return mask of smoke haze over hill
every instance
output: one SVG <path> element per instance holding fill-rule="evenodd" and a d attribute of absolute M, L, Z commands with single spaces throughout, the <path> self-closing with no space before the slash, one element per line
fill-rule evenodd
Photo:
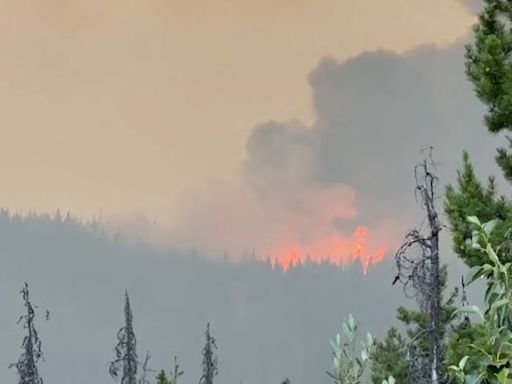
<path fill-rule="evenodd" d="M 278 382 L 284 377 L 290 377 L 297 383 L 330 383 L 324 372 L 330 368 L 330 347 L 328 342 L 340 329 L 343 317 L 351 311 L 361 321 L 364 329 L 382 333 L 393 320 L 394 307 L 385 303 L 402 301 L 400 288 L 391 288 L 392 266 L 389 262 L 376 266 L 364 279 L 359 267 L 343 271 L 328 264 L 309 264 L 295 267 L 285 273 L 264 262 L 247 262 L 210 261 L 200 256 L 171 250 L 157 251 L 146 245 L 132 245 L 121 239 L 116 240 L 69 220 L 57 221 L 41 217 L 11 218 L 4 212 L 0 217 L 0 242 L 2 246 L 2 267 L 0 271 L 0 323 L 4 325 L 0 330 L 0 382 L 15 381 L 14 371 L 6 367 L 17 358 L 22 333 L 16 322 L 23 309 L 18 292 L 24 281 L 29 281 L 33 302 L 41 307 L 37 320 L 46 360 L 39 365 L 45 382 L 110 383 L 106 365 L 113 357 L 116 333 L 122 322 L 123 291 L 127 287 L 131 298 L 139 355 L 143 356 L 147 349 L 152 352 L 151 368 L 169 370 L 172 357 L 176 354 L 185 371 L 182 383 L 196 383 L 200 375 L 200 366 L 204 327 L 209 320 L 219 347 L 219 381 L 253 384 Z M 44 311 L 47 307 L 52 315 L 49 322 L 44 321 Z"/>

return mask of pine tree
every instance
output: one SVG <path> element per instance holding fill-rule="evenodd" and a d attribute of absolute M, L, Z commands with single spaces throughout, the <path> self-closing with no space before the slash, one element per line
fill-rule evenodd
<path fill-rule="evenodd" d="M 160 384 L 170 384 L 170 382 L 164 370 L 161 370 L 157 376 L 156 378 L 157 382 L 155 383 Z"/>
<path fill-rule="evenodd" d="M 474 28 L 474 44 L 466 46 L 466 72 L 478 97 L 488 108 L 485 118 L 485 122 L 489 132 L 494 134 L 504 131 L 512 131 L 512 32 L 509 25 L 512 20 L 512 2 L 505 0 L 484 0 L 485 6 L 479 16 L 479 22 Z M 504 148 L 499 148 L 496 160 L 507 178 L 512 182 L 512 162 L 509 152 Z"/>
<path fill-rule="evenodd" d="M 124 313 L 125 323 L 123 327 L 118 331 L 117 335 L 118 343 L 115 348 L 116 359 L 109 364 L 109 374 L 115 379 L 120 379 L 120 384 L 137 384 L 137 375 L 138 359 L 136 351 L 136 338 L 133 329 L 133 318 L 128 294 L 125 290 L 125 300 Z"/>
<path fill-rule="evenodd" d="M 185 372 L 181 369 L 176 356 L 174 356 L 174 365 L 172 370 L 170 371 L 169 378 L 167 376 L 165 371 L 163 370 L 160 371 L 157 377 L 157 384 L 177 384 L 179 379 L 184 373 Z"/>
<path fill-rule="evenodd" d="M 203 359 L 202 363 L 203 373 L 201 378 L 199 382 L 201 384 L 214 384 L 214 378 L 218 373 L 217 362 L 217 357 L 215 353 L 217 347 L 215 338 L 210 334 L 210 325 L 208 322 L 205 334 L 206 341 L 203 350 Z"/>
<path fill-rule="evenodd" d="M 476 216 L 485 221 L 496 219 L 500 220 L 492 235 L 491 242 L 494 246 L 501 244 L 499 255 L 505 260 L 510 259 L 510 241 L 505 241 L 508 228 L 512 228 L 512 202 L 497 194 L 494 178 L 490 177 L 486 186 L 479 181 L 475 173 L 467 152 L 463 152 L 463 169 L 458 171 L 457 186 L 449 185 L 446 189 L 446 199 L 444 207 L 451 227 L 454 250 L 469 266 L 474 266 L 489 262 L 486 253 L 472 247 L 471 240 L 473 229 L 467 220 L 468 216 Z"/>
<path fill-rule="evenodd" d="M 18 375 L 18 384 L 43 384 L 43 380 L 39 374 L 37 364 L 39 360 L 43 358 L 42 348 L 42 344 L 34 324 L 35 316 L 35 308 L 30 301 L 28 285 L 26 282 L 21 292 L 26 313 L 19 318 L 18 323 L 22 323 L 26 334 L 23 340 L 22 345 L 23 352 L 16 363 L 9 366 L 16 368 Z M 46 319 L 49 320 L 49 313 L 47 310 L 46 315 Z"/>
<path fill-rule="evenodd" d="M 512 30 L 510 26 L 512 19 L 512 2 L 505 0 L 484 0 L 485 5 L 479 16 L 479 20 L 474 29 L 474 42 L 466 47 L 466 73 L 474 88 L 476 94 L 487 107 L 487 112 L 484 119 L 488 130 L 492 135 L 512 131 Z M 501 221 L 490 240 L 492 246 L 502 245 L 498 255 L 503 261 L 510 261 L 510 240 L 505 236 L 512 223 L 512 200 L 497 195 L 494 179 L 490 178 L 486 187 L 476 178 L 467 153 L 463 153 L 463 169 L 460 171 L 456 187 L 449 186 L 446 191 L 445 210 L 448 216 L 452 232 L 455 252 L 461 256 L 469 266 L 481 265 L 489 261 L 485 252 L 469 248 L 471 229 L 466 219 L 469 216 L 475 216 L 484 222 L 498 217 Z M 496 161 L 506 179 L 512 182 L 512 140 L 506 137 L 508 148 L 497 148 Z"/>
<path fill-rule="evenodd" d="M 454 251 L 470 266 L 477 269 L 484 265 L 492 265 L 512 261 L 512 248 L 509 234 L 512 227 L 512 200 L 497 193 L 494 177 L 490 177 L 486 183 L 482 183 L 476 176 L 468 154 L 463 152 L 463 167 L 458 173 L 457 184 L 446 188 L 445 211 L 448 217 L 453 237 Z M 508 0 L 484 0 L 484 7 L 474 28 L 474 42 L 466 47 L 466 73 L 478 98 L 483 102 L 487 109 L 484 119 L 488 132 L 492 134 L 512 132 L 512 30 L 510 26 L 512 19 L 512 2 Z M 485 344 L 495 338 L 483 324 L 474 324 L 464 321 L 455 329 L 448 345 L 447 359 L 457 373 L 463 370 L 476 371 L 479 362 L 477 357 Z M 498 148 L 495 159 L 505 179 L 512 182 L 512 140 L 506 136 L 506 147 Z M 490 248 L 474 247 L 474 240 L 478 235 L 473 221 L 468 221 L 468 217 L 477 217 L 483 222 L 493 222 L 493 228 L 486 240 Z M 496 249 L 497 260 L 491 260 L 489 249 Z M 485 371 L 479 380 L 486 382 L 485 377 L 489 372 Z M 488 354 L 483 360 L 491 360 L 492 354 Z M 482 274 L 490 278 L 492 274 Z M 499 295 L 490 295 L 495 299 Z M 488 286 L 493 285 L 488 280 Z M 501 286 L 501 292 L 506 291 Z"/>
<path fill-rule="evenodd" d="M 406 341 L 395 327 L 389 329 L 385 339 L 376 343 L 375 351 L 372 356 L 372 382 L 376 384 L 380 384 L 389 377 L 392 376 L 395 380 L 397 384 L 407 383 L 408 371 L 408 365 L 406 357 Z"/>
<path fill-rule="evenodd" d="M 378 384 L 392 376 L 397 384 L 410 383 L 412 378 L 419 376 L 428 376 L 428 372 L 418 375 L 428 366 L 428 358 L 431 348 L 429 334 L 430 325 L 428 313 L 421 310 L 411 310 L 400 306 L 397 311 L 397 318 L 406 328 L 406 336 L 401 335 L 396 328 L 391 328 L 388 332 L 385 339 L 376 343 L 375 349 L 372 355 L 372 382 Z M 439 326 L 441 372 L 445 372 L 449 364 L 446 359 L 448 345 L 452 337 L 449 330 L 457 320 L 453 318 L 456 308 L 454 304 L 458 291 L 454 290 L 441 302 Z M 447 287 L 447 267 L 443 266 L 440 270 L 440 291 L 444 297 Z M 451 358 L 457 361 L 458 355 Z"/>
<path fill-rule="evenodd" d="M 453 330 L 447 344 L 446 367 L 456 365 L 466 356 L 473 356 L 478 348 L 483 347 L 489 338 L 483 324 L 481 323 L 462 322 Z M 477 370 L 479 366 L 478 360 L 473 359 L 469 359 L 466 364 L 466 369 L 473 371 Z"/>

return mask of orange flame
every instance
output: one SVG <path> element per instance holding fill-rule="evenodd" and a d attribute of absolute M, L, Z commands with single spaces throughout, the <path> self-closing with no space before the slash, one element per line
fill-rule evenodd
<path fill-rule="evenodd" d="M 333 235 L 329 238 L 325 238 L 315 244 L 301 247 L 297 245 L 285 248 L 273 253 L 274 257 L 274 266 L 279 265 L 286 271 L 292 267 L 302 263 L 307 260 L 318 263 L 324 262 L 328 262 L 334 265 L 343 266 L 359 261 L 362 267 L 364 273 L 366 276 L 369 267 L 382 261 L 386 253 L 391 247 L 382 245 L 378 246 L 369 246 L 367 239 L 369 229 L 364 226 L 358 226 L 349 238 L 345 238 L 339 235 Z"/>

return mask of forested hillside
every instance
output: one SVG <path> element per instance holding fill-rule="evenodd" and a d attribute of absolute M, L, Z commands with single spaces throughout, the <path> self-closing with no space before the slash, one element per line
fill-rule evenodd
<path fill-rule="evenodd" d="M 116 333 L 123 320 L 123 295 L 125 287 L 130 294 L 139 354 L 142 358 L 146 350 L 150 350 L 153 357 L 150 364 L 154 369 L 170 369 L 173 356 L 177 355 L 185 373 L 181 381 L 188 384 L 198 382 L 201 370 L 201 354 L 205 325 L 209 320 L 219 348 L 219 382 L 252 384 L 277 382 L 287 376 L 297 383 L 326 383 L 330 381 L 324 371 L 330 368 L 331 354 L 329 341 L 340 328 L 344 316 L 350 312 L 362 322 L 362 328 L 382 334 L 393 321 L 396 304 L 405 302 L 400 288 L 391 286 L 393 275 L 393 257 L 371 268 L 365 278 L 358 264 L 344 270 L 325 264 L 300 265 L 285 272 L 262 262 L 209 261 L 199 255 L 185 254 L 172 250 L 158 251 L 147 245 L 133 244 L 121 239 L 105 235 L 90 225 L 81 225 L 71 218 L 41 216 L 13 217 L 4 210 L 0 216 L 0 243 L 2 247 L 2 267 L 0 271 L 0 323 L 6 325 L 0 329 L 0 382 L 15 381 L 15 370 L 6 368 L 17 359 L 22 333 L 15 323 L 24 310 L 18 292 L 25 281 L 29 281 L 33 302 L 50 311 L 51 317 L 47 323 L 41 315 L 37 321 L 46 360 L 38 365 L 47 383 L 71 382 L 78 384 L 111 382 L 106 365 L 112 359 Z"/>

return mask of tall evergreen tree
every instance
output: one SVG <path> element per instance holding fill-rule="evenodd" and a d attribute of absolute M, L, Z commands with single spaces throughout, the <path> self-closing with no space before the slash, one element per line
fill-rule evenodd
<path fill-rule="evenodd" d="M 457 182 L 456 186 L 449 185 L 446 189 L 445 211 L 447 215 L 452 233 L 452 239 L 455 252 L 470 266 L 480 265 L 489 261 L 487 254 L 478 249 L 472 247 L 471 240 L 473 231 L 471 224 L 467 221 L 467 217 L 475 215 L 485 221 L 496 219 L 500 220 L 490 240 L 493 246 L 500 244 L 499 253 L 501 258 L 508 261 L 511 255 L 510 251 L 511 245 L 510 241 L 506 240 L 508 229 L 512 227 L 512 202 L 497 194 L 494 178 L 490 178 L 485 186 L 477 178 L 467 152 L 463 152 L 463 167 L 458 172 Z"/>
<path fill-rule="evenodd" d="M 488 131 L 492 134 L 512 132 L 512 30 L 510 26 L 512 19 L 512 2 L 508 0 L 484 0 L 484 7 L 479 16 L 478 22 L 474 29 L 474 42 L 466 47 L 466 73 L 474 88 L 476 95 L 488 107 L 484 119 Z M 512 201 L 497 194 L 494 179 L 490 178 L 485 187 L 476 177 L 466 152 L 463 157 L 463 168 L 459 173 L 456 187 L 452 186 L 447 187 L 445 208 L 453 234 L 454 249 L 469 266 L 480 265 L 489 261 L 485 252 L 469 247 L 472 230 L 466 218 L 474 215 L 484 222 L 497 218 L 501 220 L 490 240 L 492 246 L 501 245 L 498 256 L 503 260 L 509 261 L 511 245 L 506 235 L 512 223 Z M 512 182 L 512 139 L 507 137 L 507 147 L 497 148 L 496 161 L 506 179 Z"/>
<path fill-rule="evenodd" d="M 468 265 L 474 268 L 484 265 L 492 265 L 512 261 L 512 244 L 510 235 L 512 226 L 512 200 L 498 194 L 494 178 L 490 177 L 486 183 L 481 182 L 476 176 L 468 154 L 464 151 L 462 169 L 458 171 L 457 185 L 447 187 L 446 191 L 445 210 L 451 227 L 454 250 Z M 474 29 L 474 42 L 466 47 L 466 73 L 478 97 L 488 109 L 483 120 L 490 134 L 506 133 L 512 131 L 512 31 L 510 27 L 512 20 L 512 0 L 483 0 L 484 6 L 478 17 L 478 22 Z M 473 355 L 478 355 L 484 345 L 495 337 L 481 324 L 472 324 L 465 320 L 451 338 L 448 347 L 448 359 L 454 368 L 463 366 L 470 371 L 475 371 L 479 362 Z M 512 140 L 506 136 L 506 147 L 498 148 L 495 159 L 505 179 L 512 182 Z M 474 239 L 479 236 L 473 223 L 467 219 L 471 216 L 476 216 L 483 222 L 493 222 L 495 225 L 486 238 L 488 247 L 474 247 Z M 491 260 L 489 249 L 495 249 L 497 260 Z M 492 354 L 488 354 L 483 360 L 489 360 Z M 498 296 L 492 293 L 493 300 Z M 500 287 L 502 293 L 506 290 Z M 491 275 L 482 274 L 487 277 Z"/>
<path fill-rule="evenodd" d="M 120 384 L 137 384 L 137 375 L 138 359 L 136 351 L 136 338 L 133 329 L 133 318 L 128 294 L 125 290 L 125 300 L 124 313 L 125 323 L 123 327 L 121 327 L 117 334 L 118 343 L 115 348 L 116 359 L 109 364 L 109 374 L 115 379 L 120 379 Z"/>
<path fill-rule="evenodd" d="M 202 352 L 203 356 L 202 365 L 203 373 L 201 378 L 199 382 L 201 384 L 214 384 L 214 378 L 218 373 L 217 363 L 218 363 L 217 357 L 215 351 L 217 347 L 215 338 L 210 334 L 210 325 L 208 322 L 205 334 L 206 341 Z"/>
<path fill-rule="evenodd" d="M 479 16 L 479 22 L 474 28 L 474 43 L 467 46 L 466 55 L 466 71 L 478 97 L 488 108 L 485 118 L 485 122 L 489 132 L 494 134 L 506 131 L 512 131 L 512 31 L 509 26 L 512 21 L 512 2 L 508 0 L 484 0 L 485 6 Z M 499 148 L 496 159 L 506 178 L 512 182 L 512 155 L 507 148 Z M 512 141 L 508 139 L 509 148 Z"/>
<path fill-rule="evenodd" d="M 375 349 L 372 355 L 372 382 L 376 384 L 380 384 L 389 377 L 392 376 L 397 384 L 403 384 L 407 383 L 408 373 L 407 348 L 407 340 L 400 334 L 396 328 L 393 327 L 389 329 L 385 339 L 376 343 Z"/>
<path fill-rule="evenodd" d="M 18 323 L 21 323 L 26 333 L 22 343 L 22 347 L 23 351 L 16 363 L 10 366 L 16 368 L 18 375 L 18 384 L 42 384 L 43 380 L 39 374 L 37 364 L 39 360 L 43 358 L 42 348 L 42 344 L 34 324 L 35 314 L 35 308 L 30 301 L 28 285 L 26 282 L 21 292 L 26 312 L 27 313 L 19 317 Z M 46 319 L 49 319 L 49 312 L 47 311 Z"/>

